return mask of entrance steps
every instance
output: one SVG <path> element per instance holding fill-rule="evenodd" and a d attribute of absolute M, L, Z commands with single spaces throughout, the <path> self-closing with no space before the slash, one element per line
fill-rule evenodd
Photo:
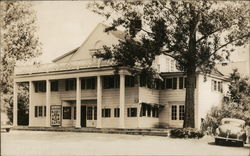
<path fill-rule="evenodd" d="M 20 130 L 39 131 L 50 131 L 69 132 L 76 132 L 95 133 L 100 133 L 119 134 L 124 134 L 137 135 L 141 135 L 158 136 L 165 136 L 165 137 L 169 136 L 170 132 L 171 129 L 156 128 L 140 129 L 127 129 L 109 128 L 84 128 L 66 127 L 36 127 L 20 126 L 16 126 L 18 127 L 13 127 L 12 129 L 16 130 Z"/>

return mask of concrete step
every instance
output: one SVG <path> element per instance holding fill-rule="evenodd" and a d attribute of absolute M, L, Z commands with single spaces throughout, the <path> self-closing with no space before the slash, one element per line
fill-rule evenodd
<path fill-rule="evenodd" d="M 51 131 L 70 132 L 82 132 L 97 133 L 101 133 L 118 134 L 124 134 L 137 135 L 141 135 L 160 136 L 169 136 L 170 129 L 126 129 L 108 128 L 84 128 L 66 127 L 36 127 L 20 126 L 16 126 L 18 127 L 13 127 L 12 129 L 17 130 L 21 130 L 40 131 Z"/>

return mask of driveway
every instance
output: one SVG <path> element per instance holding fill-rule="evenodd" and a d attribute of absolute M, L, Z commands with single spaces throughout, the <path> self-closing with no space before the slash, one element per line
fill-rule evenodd
<path fill-rule="evenodd" d="M 16 155 L 27 156 L 25 155 L 35 156 L 39 155 L 44 156 L 46 155 L 51 156 L 59 156 L 66 155 L 64 156 L 89 155 L 194 155 L 215 156 L 219 155 L 232 156 L 250 156 L 250 149 L 249 145 L 242 147 L 218 146 L 213 144 L 214 138 L 207 136 L 201 139 L 176 139 L 164 137 L 152 136 L 129 135 L 113 134 L 88 133 L 68 132 L 56 132 L 34 131 L 12 131 L 9 133 L 1 133 L 1 151 L 3 156 L 12 156 Z"/>

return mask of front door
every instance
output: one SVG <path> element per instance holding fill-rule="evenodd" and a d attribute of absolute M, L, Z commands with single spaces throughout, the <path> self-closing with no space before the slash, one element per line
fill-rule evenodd
<path fill-rule="evenodd" d="M 86 127 L 86 106 L 81 106 L 81 127 Z"/>

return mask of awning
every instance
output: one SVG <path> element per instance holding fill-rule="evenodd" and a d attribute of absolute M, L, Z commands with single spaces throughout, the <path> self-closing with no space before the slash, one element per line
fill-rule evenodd
<path fill-rule="evenodd" d="M 163 108 L 165 106 L 160 104 L 154 103 L 150 103 L 142 102 L 139 104 L 144 105 L 150 105 L 152 107 Z"/>

